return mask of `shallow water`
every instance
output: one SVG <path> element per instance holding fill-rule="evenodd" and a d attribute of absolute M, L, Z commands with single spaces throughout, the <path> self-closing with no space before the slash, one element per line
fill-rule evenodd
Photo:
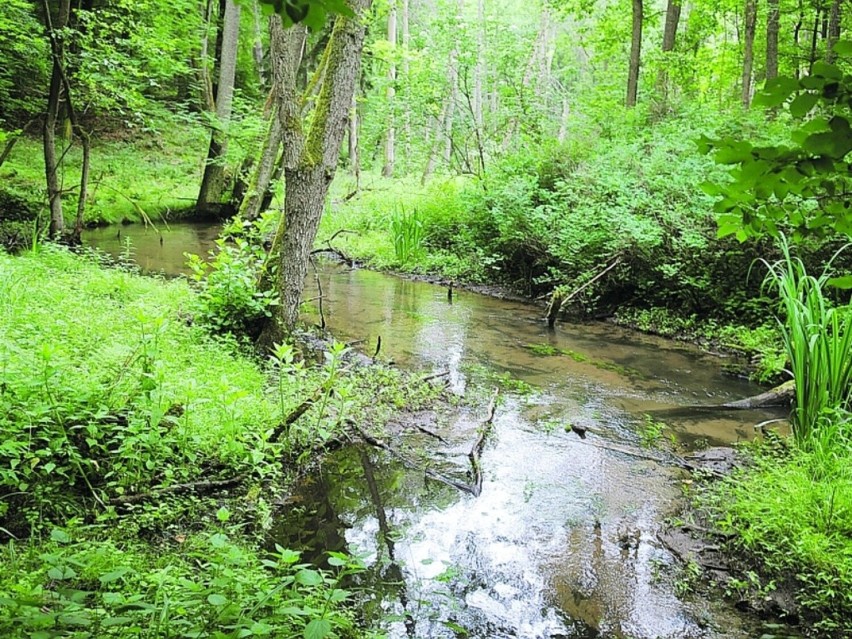
<path fill-rule="evenodd" d="M 558 637 L 676 638 L 756 636 L 750 620 L 719 599 L 677 598 L 675 585 L 681 577 L 672 556 L 655 537 L 663 519 L 675 510 L 684 485 L 681 474 L 667 465 L 611 449 L 621 447 L 635 451 L 647 419 L 662 420 L 683 446 L 728 443 L 753 436 L 753 424 L 778 415 L 764 411 L 701 411 L 690 407 L 724 403 L 760 392 L 756 386 L 723 375 L 723 360 L 685 345 L 602 324 L 543 326 L 541 309 L 458 291 L 451 303 L 442 287 L 329 264 L 320 272 L 327 328 L 340 339 L 363 340 L 363 351 L 372 354 L 381 335 L 381 357 L 425 372 L 448 372 L 449 389 L 456 394 L 477 393 L 496 382 L 512 390 L 502 391 L 492 431 L 482 455 L 483 487 L 477 498 L 407 469 L 382 451 L 352 447 L 329 456 L 320 472 L 304 480 L 273 534 L 278 543 L 302 548 L 314 559 L 327 550 L 350 548 L 364 554 L 370 567 L 364 579 L 383 594 L 372 603 L 372 614 L 399 615 L 391 627 L 391 637 L 553 638 Z M 393 444 L 399 447 L 426 447 L 432 452 L 432 469 L 465 482 L 470 466 L 467 454 L 485 416 L 483 408 L 416 416 L 445 439 L 444 443 L 410 429 Z M 204 253 L 212 243 L 215 228 L 173 224 L 170 236 L 137 235 L 135 227 L 123 227 L 122 236 L 134 238 L 135 258 L 148 270 L 181 271 L 177 258 L 185 251 Z M 85 240 L 110 251 L 122 250 L 114 228 L 87 233 Z M 585 441 L 565 429 L 570 423 L 589 429 Z M 316 296 L 314 278 L 309 277 L 306 299 Z"/>

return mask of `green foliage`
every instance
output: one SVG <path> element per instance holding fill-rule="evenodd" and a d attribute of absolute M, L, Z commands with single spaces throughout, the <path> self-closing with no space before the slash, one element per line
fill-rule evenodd
<path fill-rule="evenodd" d="M 342 586 L 342 581 L 364 569 L 359 560 L 334 552 L 329 561 L 334 571 L 323 571 L 299 562 L 299 554 L 276 545 L 274 553 L 261 552 L 238 541 L 226 530 L 211 530 L 189 536 L 178 545 L 159 552 L 135 543 L 87 540 L 79 531 L 54 528 L 49 539 L 26 547 L 13 542 L 4 547 L 0 560 L 5 569 L 0 580 L 0 631 L 10 639 L 61 637 L 123 638 L 128 637 L 164 637 L 231 638 L 255 636 L 287 636 L 355 638 L 363 635 L 344 606 L 352 601 L 353 593 Z"/>
<path fill-rule="evenodd" d="M 391 230 L 393 237 L 395 255 L 400 265 L 404 266 L 411 260 L 417 257 L 422 250 L 423 234 L 423 224 L 416 210 L 407 213 L 403 210 L 393 215 L 391 219 Z"/>
<path fill-rule="evenodd" d="M 719 236 L 736 234 L 739 239 L 765 234 L 775 235 L 780 231 L 791 231 L 797 238 L 808 234 L 825 237 L 837 233 L 852 235 L 852 214 L 848 196 L 852 185 L 849 178 L 850 166 L 847 157 L 852 148 L 852 77 L 839 65 L 816 61 L 810 74 L 800 78 L 780 77 L 769 81 L 754 102 L 776 111 L 783 106 L 795 124 L 785 143 L 759 142 L 754 144 L 738 137 L 726 137 L 719 140 L 704 139 L 701 146 L 707 152 L 714 151 L 717 163 L 734 166 L 730 173 L 732 179 L 726 183 L 707 183 L 704 190 L 718 198 L 715 208 L 719 214 Z M 844 56 L 852 54 L 852 42 L 843 41 L 836 44 L 835 51 Z"/>
<path fill-rule="evenodd" d="M 794 585 L 797 602 L 803 607 L 805 627 L 812 626 L 819 637 L 843 637 L 852 631 L 852 542 L 852 482 L 850 448 L 836 449 L 830 460 L 816 451 L 778 449 L 774 442 L 768 442 L 754 450 L 752 464 L 732 477 L 714 485 L 700 497 L 703 506 L 722 530 L 736 533 L 730 551 L 748 559 L 766 583 L 787 583 Z"/>
<path fill-rule="evenodd" d="M 792 423 L 794 436 L 801 447 L 811 449 L 815 446 L 827 447 L 826 454 L 835 446 L 846 444 L 846 433 L 841 431 L 847 420 L 841 417 L 852 408 L 852 308 L 848 305 L 833 308 L 824 291 L 830 278 L 830 263 L 819 277 L 809 275 L 801 259 L 792 256 L 786 241 L 782 238 L 783 261 L 770 265 L 767 284 L 776 290 L 783 310 L 783 318 L 780 322 L 784 343 L 796 386 Z M 836 437 L 840 438 L 838 442 L 831 441 Z"/>
<path fill-rule="evenodd" d="M 266 255 L 262 246 L 241 237 L 235 237 L 232 244 L 223 238 L 216 241 L 217 248 L 211 251 L 209 259 L 205 260 L 196 255 L 187 255 L 189 267 L 193 270 L 193 277 L 199 284 L 199 293 L 197 299 L 197 319 L 216 333 L 228 333 L 240 337 L 257 338 L 266 322 L 271 318 L 278 301 L 277 291 L 261 287 L 261 277 L 266 261 Z"/>
<path fill-rule="evenodd" d="M 210 340 L 201 328 L 188 327 L 180 320 L 191 294 L 185 283 L 142 278 L 119 270 L 104 271 L 94 262 L 45 245 L 37 254 L 13 258 L 0 254 L 0 319 L 4 328 L 0 342 L 0 427 L 5 435 L 0 446 L 0 489 L 7 497 L 0 501 L 0 526 L 21 533 L 104 509 L 111 499 L 157 486 L 218 477 L 249 471 L 260 476 L 277 474 L 276 466 L 264 464 L 264 432 L 279 420 L 275 402 L 267 398 L 265 378 L 253 363 L 238 354 L 232 342 Z M 289 386 L 290 397 L 300 392 L 298 385 Z"/>
<path fill-rule="evenodd" d="M 33 12 L 32 3 L 27 0 L 6 0 L 0 13 L 0 130 L 6 128 L 6 122 L 23 125 L 29 118 L 43 110 L 43 102 L 42 95 L 48 74 L 49 52 L 43 29 Z"/>

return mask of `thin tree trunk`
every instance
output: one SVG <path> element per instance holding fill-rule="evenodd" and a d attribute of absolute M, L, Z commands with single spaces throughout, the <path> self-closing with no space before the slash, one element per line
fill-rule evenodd
<path fill-rule="evenodd" d="M 570 103 L 567 97 L 563 97 L 562 102 L 562 114 L 560 120 L 560 126 L 557 139 L 560 144 L 564 142 L 567 136 L 567 131 L 570 115 Z"/>
<path fill-rule="evenodd" d="M 201 43 L 199 76 L 202 92 L 202 99 L 208 113 L 215 113 L 215 100 L 213 90 L 213 84 L 211 74 L 209 55 L 209 33 L 213 22 L 214 0 L 207 0 L 204 15 L 204 21 L 205 27 Z"/>
<path fill-rule="evenodd" d="M 221 56 L 219 60 L 219 72 L 215 98 L 215 108 L 216 122 L 212 130 L 207 160 L 196 205 L 197 211 L 208 214 L 220 215 L 227 209 L 222 200 L 227 190 L 225 170 L 222 161 L 227 149 L 228 141 L 227 128 L 231 117 L 238 48 L 240 17 L 240 5 L 233 0 L 226 0 L 221 39 Z"/>
<path fill-rule="evenodd" d="M 254 28 L 254 41 L 252 49 L 253 56 L 258 76 L 260 87 L 265 88 L 267 84 L 267 80 L 263 62 L 264 54 L 262 38 L 262 32 L 259 7 L 257 3 L 252 3 L 253 20 Z"/>
<path fill-rule="evenodd" d="M 410 44 L 410 0 L 402 0 L 401 13 L 401 27 L 402 31 L 401 38 L 403 52 L 402 63 L 402 69 L 404 92 L 404 98 L 402 102 L 403 112 L 403 126 L 404 152 L 406 159 L 411 158 L 411 95 L 410 72 L 409 56 Z"/>
<path fill-rule="evenodd" d="M 353 91 L 349 120 L 348 135 L 349 168 L 356 181 L 356 190 L 360 189 L 360 164 L 359 141 L 359 126 L 357 96 L 357 91 Z"/>
<path fill-rule="evenodd" d="M 841 0 L 833 0 L 830 11 L 828 26 L 828 36 L 826 42 L 826 61 L 831 64 L 835 63 L 837 56 L 833 48 L 840 38 L 841 32 Z"/>
<path fill-rule="evenodd" d="M 324 206 L 328 188 L 334 176 L 359 74 L 365 30 L 362 13 L 369 7 L 370 0 L 350 0 L 349 4 L 357 17 L 337 16 L 329 43 L 328 64 L 309 130 L 303 133 L 301 119 L 290 118 L 298 109 L 295 87 L 296 69 L 291 65 L 283 75 L 279 95 L 282 100 L 279 111 L 284 131 L 286 161 L 284 214 L 277 235 L 280 239 L 278 274 L 278 287 L 280 298 L 275 330 L 265 332 L 262 341 L 270 344 L 278 335 L 291 331 L 296 324 L 310 253 Z"/>
<path fill-rule="evenodd" d="M 388 122 L 384 146 L 384 162 L 381 175 L 388 178 L 393 176 L 395 160 L 395 139 L 396 135 L 394 114 L 395 108 L 395 97 L 396 91 L 395 86 L 397 74 L 395 59 L 392 57 L 388 67 L 388 86 L 386 92 L 386 96 L 388 111 Z M 387 39 L 391 46 L 391 55 L 396 56 L 397 32 L 397 17 L 396 0 L 390 0 L 387 28 Z"/>
<path fill-rule="evenodd" d="M 478 132 L 481 129 L 483 120 L 483 80 L 485 72 L 485 55 L 484 24 L 485 20 L 484 9 L 484 0 L 478 0 L 477 7 L 477 52 L 476 65 L 474 69 L 474 83 L 472 101 L 473 123 Z"/>
<path fill-rule="evenodd" d="M 634 107 L 637 102 L 639 77 L 640 73 L 642 32 L 643 22 L 643 0 L 632 0 L 632 33 L 627 88 L 626 107 Z"/>
<path fill-rule="evenodd" d="M 779 0 L 768 0 L 768 9 L 766 33 L 766 79 L 770 80 L 778 77 L 778 47 L 779 25 Z M 798 29 L 795 36 L 798 37 Z"/>
<path fill-rule="evenodd" d="M 239 217 L 245 220 L 252 221 L 260 217 L 265 209 L 263 204 L 266 199 L 267 192 L 271 190 L 273 175 L 281 146 L 282 138 L 281 123 L 277 113 L 277 106 L 275 104 L 268 127 L 268 131 L 261 150 L 257 166 L 253 172 L 251 183 L 242 201 L 239 211 Z"/>
<path fill-rule="evenodd" d="M 428 150 L 427 153 L 427 158 L 421 178 L 421 185 L 425 185 L 428 180 L 434 172 L 436 157 L 436 142 L 440 134 L 441 127 L 444 117 L 444 113 L 447 107 L 446 101 L 440 117 L 433 117 L 431 126 L 427 131 L 426 145 Z"/>
<path fill-rule="evenodd" d="M 800 48 L 800 34 L 804 21 L 804 5 L 803 0 L 798 0 L 798 18 L 796 23 L 794 26 L 794 39 L 795 61 L 795 78 L 799 79 L 801 71 L 801 62 L 802 58 Z"/>
<path fill-rule="evenodd" d="M 743 106 L 747 108 L 750 106 L 752 90 L 752 80 L 754 49 L 754 43 L 756 24 L 756 0 L 746 0 L 745 5 L 744 32 L 744 48 L 742 82 L 742 94 L 741 98 Z"/>
<path fill-rule="evenodd" d="M 662 47 L 663 56 L 657 80 L 657 85 L 663 104 L 668 103 L 669 85 L 669 76 L 668 69 L 671 62 L 671 56 L 667 55 L 674 50 L 676 43 L 676 38 L 681 12 L 681 0 L 668 0 L 666 14 L 663 36 Z"/>
<path fill-rule="evenodd" d="M 821 11 L 820 7 L 817 7 L 814 19 L 814 23 L 811 41 L 808 70 L 808 75 L 812 74 L 814 65 L 816 61 L 817 42 L 818 40 L 820 19 Z"/>
<path fill-rule="evenodd" d="M 45 1 L 46 17 L 52 52 L 52 67 L 47 107 L 43 129 L 43 147 L 47 192 L 50 212 L 49 235 L 50 239 L 57 239 L 64 233 L 65 225 L 62 207 L 61 188 L 58 174 L 59 162 L 56 151 L 56 130 L 63 87 L 62 47 L 54 31 L 64 29 L 69 22 L 71 7 L 70 0 L 60 0 L 56 23 L 52 22 L 49 7 Z"/>

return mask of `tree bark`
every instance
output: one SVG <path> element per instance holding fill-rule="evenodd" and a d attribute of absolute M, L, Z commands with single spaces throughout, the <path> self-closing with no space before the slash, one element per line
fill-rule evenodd
<path fill-rule="evenodd" d="M 63 87 L 62 47 L 57 37 L 56 32 L 65 28 L 69 22 L 71 7 L 70 0 L 60 0 L 56 22 L 52 22 L 49 7 L 45 3 L 46 17 L 48 25 L 48 35 L 52 45 L 52 67 L 47 107 L 43 129 L 43 149 L 47 190 L 50 213 L 50 219 L 48 235 L 50 239 L 57 239 L 64 233 L 65 227 L 62 205 L 60 180 L 58 175 L 59 161 L 56 151 L 56 126 L 58 119 Z"/>
<path fill-rule="evenodd" d="M 328 61 L 309 130 L 303 132 L 295 88 L 296 69 L 291 62 L 281 73 L 279 115 L 281 119 L 285 148 L 285 191 L 284 214 L 277 234 L 280 238 L 278 280 L 280 303 L 274 326 L 260 340 L 266 343 L 293 329 L 298 318 L 300 300 L 308 267 L 310 253 L 324 206 L 328 188 L 335 174 L 343 137 L 346 132 L 353 95 L 359 74 L 365 29 L 362 13 L 370 6 L 370 0 L 350 0 L 349 4 L 356 17 L 338 16 L 328 45 Z"/>
<path fill-rule="evenodd" d="M 207 160 L 195 209 L 200 213 L 220 215 L 228 208 L 222 201 L 227 190 L 225 172 L 222 159 L 226 152 L 228 143 L 227 128 L 231 117 L 238 48 L 240 17 L 240 5 L 233 0 L 226 0 L 221 39 L 221 56 L 219 60 L 219 72 L 215 98 L 215 110 L 216 122 L 212 130 Z"/>
<path fill-rule="evenodd" d="M 626 107 L 634 107 L 637 102 L 641 57 L 641 47 L 643 20 L 643 0 L 632 0 L 632 35 L 627 88 Z"/>
<path fill-rule="evenodd" d="M 253 20 L 254 28 L 254 39 L 252 51 L 259 82 L 261 88 L 265 88 L 267 84 L 267 80 L 263 62 L 264 56 L 262 37 L 262 33 L 259 8 L 257 3 L 252 3 Z"/>
<path fill-rule="evenodd" d="M 818 40 L 820 19 L 821 13 L 821 8 L 817 7 L 815 12 L 814 23 L 811 40 L 810 52 L 809 56 L 808 75 L 812 74 L 814 65 L 816 61 L 817 42 Z"/>
<path fill-rule="evenodd" d="M 841 33 L 841 0 L 833 0 L 830 11 L 828 26 L 828 36 L 826 42 L 826 61 L 831 64 L 835 63 L 837 55 L 834 51 L 834 46 L 839 40 Z"/>
<path fill-rule="evenodd" d="M 357 91 L 353 91 L 352 100 L 350 110 L 348 140 L 349 170 L 356 179 L 356 190 L 360 189 L 360 164 L 359 141 L 359 125 L 357 95 Z"/>
<path fill-rule="evenodd" d="M 766 33 L 766 79 L 770 80 L 778 77 L 778 50 L 779 20 L 780 16 L 779 9 L 779 0 L 768 0 L 768 9 Z M 798 30 L 796 30 L 796 41 L 798 38 Z"/>
<path fill-rule="evenodd" d="M 393 176 L 395 160 L 395 140 L 396 134 L 394 113 L 396 91 L 395 86 L 397 75 L 396 61 L 392 56 L 388 68 L 388 83 L 386 94 L 388 113 L 388 124 L 386 132 L 384 147 L 384 160 L 382 175 L 387 178 Z M 390 0 L 389 12 L 387 23 L 387 39 L 391 46 L 391 55 L 396 56 L 397 30 L 397 12 L 395 0 Z"/>
<path fill-rule="evenodd" d="M 268 131 L 261 150 L 258 163 L 253 173 L 251 183 L 240 206 L 239 217 L 245 220 L 252 221 L 258 219 L 265 209 L 263 203 L 267 201 L 266 194 L 273 189 L 272 179 L 281 146 L 282 138 L 281 122 L 278 117 L 276 104 L 273 109 L 268 127 Z"/>
<path fill-rule="evenodd" d="M 744 107 L 748 108 L 751 102 L 752 86 L 753 61 L 754 57 L 754 43 L 757 13 L 756 0 L 745 0 L 744 29 L 744 47 L 742 81 L 742 91 L 741 100 Z"/>
<path fill-rule="evenodd" d="M 657 82 L 658 90 L 664 104 L 668 102 L 669 86 L 669 75 L 668 70 L 671 60 L 671 56 L 667 55 L 675 49 L 677 32 L 681 13 L 681 0 L 668 0 L 664 28 L 662 46 L 663 56 Z"/>

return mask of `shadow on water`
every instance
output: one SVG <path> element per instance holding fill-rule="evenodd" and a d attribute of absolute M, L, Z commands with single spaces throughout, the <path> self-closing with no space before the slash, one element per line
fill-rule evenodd
<path fill-rule="evenodd" d="M 760 392 L 756 386 L 723 375 L 721 360 L 691 347 L 602 324 L 564 325 L 548 332 L 538 308 L 462 292 L 449 304 L 445 288 L 327 264 L 320 271 L 328 329 L 341 340 L 365 340 L 364 350 L 371 353 L 381 335 L 382 356 L 402 366 L 430 372 L 447 371 L 450 390 L 461 395 L 474 386 L 501 380 L 505 389 L 481 462 L 484 472 L 482 493 L 477 499 L 406 468 L 380 450 L 351 447 L 329 455 L 319 473 L 304 479 L 273 530 L 272 541 L 304 551 L 306 558 L 322 562 L 325 552 L 347 548 L 365 556 L 369 571 L 361 578 L 381 594 L 368 605 L 368 614 L 391 619 L 390 637 L 573 638 L 631 638 L 756 637 L 748 619 L 717 598 L 676 597 L 678 570 L 671 555 L 656 539 L 662 521 L 674 511 L 681 495 L 681 474 L 665 465 L 599 447 L 595 443 L 638 444 L 648 415 L 664 421 L 681 442 L 721 444 L 753 437 L 753 424 L 779 416 L 771 411 L 728 411 L 693 409 L 736 400 Z M 467 454 L 483 416 L 476 408 L 440 415 L 430 426 L 443 440 L 406 437 L 405 445 L 428 446 L 441 470 L 465 480 Z M 187 242 L 168 254 L 205 251 L 215 230 L 172 225 L 173 239 L 136 246 L 136 258 L 146 269 L 171 271 L 176 265 L 159 250 L 172 243 Z M 590 433 L 585 441 L 565 429 L 579 424 Z M 108 246 L 89 235 L 87 239 L 110 251 L 120 250 L 120 241 Z"/>

